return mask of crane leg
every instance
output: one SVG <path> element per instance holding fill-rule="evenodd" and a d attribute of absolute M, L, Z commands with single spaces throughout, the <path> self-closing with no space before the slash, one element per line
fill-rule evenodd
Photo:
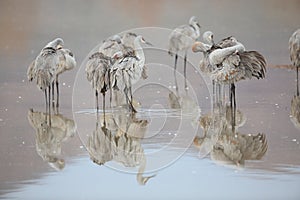
<path fill-rule="evenodd" d="M 212 85 L 213 89 L 212 93 L 213 91 L 212 98 L 213 104 L 213 108 L 215 108 L 216 101 L 215 94 L 215 86 L 216 84 L 214 80 L 212 80 Z"/>
<path fill-rule="evenodd" d="M 235 85 L 233 82 L 231 85 L 231 98 L 230 96 L 231 100 L 231 112 L 232 118 L 231 116 L 232 120 L 232 131 L 235 135 L 236 118 L 236 104 L 235 89 Z"/>
<path fill-rule="evenodd" d="M 51 126 L 51 113 L 50 102 L 51 96 L 50 98 L 51 94 L 51 86 L 49 86 L 48 89 L 48 101 L 49 105 L 48 103 L 49 107 L 49 126 Z"/>
<path fill-rule="evenodd" d="M 299 96 L 299 80 L 298 75 L 299 67 L 296 67 L 296 82 L 297 86 L 296 87 L 297 91 L 296 92 L 297 96 Z"/>
<path fill-rule="evenodd" d="M 52 83 L 52 106 L 54 109 L 55 104 L 54 93 L 54 80 Z"/>
<path fill-rule="evenodd" d="M 186 74 L 187 76 L 186 72 L 186 68 L 187 58 L 187 52 L 185 52 L 184 61 L 184 76 L 185 90 L 187 90 L 188 89 L 187 84 L 187 79 L 185 78 L 187 78 Z"/>
<path fill-rule="evenodd" d="M 46 109 L 46 115 L 48 112 L 48 102 L 47 93 L 47 89 L 45 89 L 44 92 L 45 97 Z"/>
<path fill-rule="evenodd" d="M 178 86 L 176 74 L 177 66 L 178 55 L 176 52 L 175 56 L 174 71 L 174 76 L 175 84 L 175 88 L 178 95 Z"/>

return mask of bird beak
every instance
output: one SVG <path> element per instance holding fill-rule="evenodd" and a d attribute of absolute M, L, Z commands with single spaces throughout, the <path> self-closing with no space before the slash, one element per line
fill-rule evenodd
<path fill-rule="evenodd" d="M 147 41 L 145 41 L 145 45 L 146 44 L 150 46 L 153 46 L 153 44 Z"/>
<path fill-rule="evenodd" d="M 192 51 L 196 53 L 197 52 L 199 52 L 198 45 L 199 47 L 200 42 L 195 42 L 193 46 L 192 47 Z"/>

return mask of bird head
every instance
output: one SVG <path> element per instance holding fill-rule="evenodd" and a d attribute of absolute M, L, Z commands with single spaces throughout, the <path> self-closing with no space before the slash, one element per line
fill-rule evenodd
<path fill-rule="evenodd" d="M 199 30 L 201 27 L 198 22 L 196 17 L 194 16 L 193 16 L 189 19 L 189 23 L 190 25 L 195 27 L 196 29 L 196 26 Z"/>
<path fill-rule="evenodd" d="M 143 36 L 139 35 L 135 38 L 142 43 L 152 46 L 153 46 L 150 42 L 146 41 Z"/>
<path fill-rule="evenodd" d="M 213 33 L 211 31 L 207 31 L 205 32 L 204 32 L 202 37 L 204 41 L 208 43 L 209 44 L 214 45 L 215 44 L 213 38 Z"/>
<path fill-rule="evenodd" d="M 123 43 L 122 42 L 122 41 L 121 37 L 117 34 L 113 36 L 112 36 L 111 40 L 114 41 L 115 41 L 119 44 Z"/>
<path fill-rule="evenodd" d="M 51 47 L 57 50 L 62 48 L 64 46 L 64 42 L 63 39 L 59 38 L 57 38 L 47 44 L 46 47 Z"/>
<path fill-rule="evenodd" d="M 119 59 L 123 57 L 123 53 L 120 51 L 119 51 L 115 53 L 114 54 L 112 57 L 112 59 L 116 59 L 115 60 Z"/>

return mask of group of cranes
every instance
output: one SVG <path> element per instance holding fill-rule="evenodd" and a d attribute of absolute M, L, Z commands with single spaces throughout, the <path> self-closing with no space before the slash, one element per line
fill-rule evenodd
<path fill-rule="evenodd" d="M 103 96 L 103 111 L 105 111 L 105 95 L 108 90 L 110 90 L 111 99 L 114 92 L 112 91 L 123 91 L 128 105 L 132 112 L 137 112 L 132 103 L 132 85 L 136 83 L 141 78 L 146 78 L 145 58 L 141 43 L 148 44 L 141 35 L 137 35 L 129 32 L 122 35 L 116 35 L 103 41 L 103 42 L 98 51 L 92 54 L 89 58 L 85 69 L 88 81 L 91 83 L 92 87 L 95 91 L 97 112 L 98 110 L 98 93 L 100 92 Z"/>
<path fill-rule="evenodd" d="M 229 94 L 231 107 L 236 111 L 235 83 L 244 79 L 250 79 L 253 77 L 260 79 L 265 77 L 266 67 L 266 62 L 264 57 L 257 51 L 248 51 L 237 39 L 232 36 L 223 39 L 219 42 L 215 43 L 212 31 L 207 31 L 202 35 L 204 42 L 200 42 L 200 26 L 194 16 L 189 19 L 189 24 L 180 26 L 174 29 L 169 36 L 169 46 L 168 51 L 170 55 L 175 55 L 174 72 L 176 71 L 177 67 L 178 52 L 184 51 L 184 75 L 186 79 L 186 72 L 187 52 L 190 48 L 194 52 L 203 52 L 203 57 L 200 62 L 200 70 L 210 75 L 214 85 L 220 86 L 226 84 L 230 85 L 230 90 Z M 133 105 L 132 89 L 132 85 L 141 79 L 147 77 L 144 52 L 142 46 L 143 43 L 149 44 L 142 36 L 131 32 L 127 32 L 122 34 L 113 36 L 103 41 L 98 51 L 89 56 L 85 69 L 87 80 L 91 83 L 92 87 L 95 92 L 97 110 L 99 109 L 98 102 L 98 95 L 100 92 L 103 96 L 103 111 L 105 108 L 105 94 L 109 89 L 111 99 L 115 92 L 123 92 L 127 104 L 132 112 L 137 112 Z M 76 67 L 76 62 L 73 53 L 68 49 L 64 48 L 64 43 L 61 38 L 58 38 L 48 43 L 28 68 L 27 74 L 30 81 L 35 80 L 38 88 L 45 92 L 46 110 L 50 111 L 51 93 L 52 90 L 52 100 L 53 106 L 55 101 L 54 95 L 55 85 L 56 83 L 56 105 L 58 108 L 59 100 L 59 95 L 58 76 L 65 71 Z M 300 32 L 299 29 L 291 36 L 289 43 L 291 54 L 291 59 L 298 72 L 299 63 L 299 38 Z M 297 89 L 297 94 L 299 97 L 299 89 Z"/>

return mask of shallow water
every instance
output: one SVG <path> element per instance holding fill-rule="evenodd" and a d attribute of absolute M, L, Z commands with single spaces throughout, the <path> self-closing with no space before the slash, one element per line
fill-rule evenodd
<path fill-rule="evenodd" d="M 58 5 L 56 1 L 33 1 L 26 3 L 19 1 L 1 1 L 0 23 L 3 31 L 0 41 L 0 58 L 1 62 L 0 75 L 0 153 L 0 198 L 7 199 L 144 199 L 200 199 L 299 199 L 300 171 L 300 144 L 299 123 L 294 123 L 291 114 L 291 102 L 296 91 L 295 72 L 289 65 L 288 38 L 298 26 L 300 3 L 296 1 L 283 2 L 279 1 L 247 1 L 238 3 L 234 1 L 188 1 L 146 1 L 139 5 L 132 1 L 103 2 L 65 1 Z M 101 166 L 92 162 L 93 158 L 103 155 L 90 151 L 88 144 L 94 133 L 102 137 L 109 138 L 96 122 L 97 116 L 94 109 L 94 96 L 80 66 L 84 62 L 87 55 L 107 36 L 133 28 L 146 26 L 170 28 L 186 23 L 190 15 L 197 15 L 203 30 L 213 30 L 217 39 L 233 34 L 250 49 L 256 49 L 266 57 L 268 64 L 266 79 L 260 80 L 242 81 L 237 84 L 237 101 L 238 109 L 246 120 L 238 130 L 242 135 L 265 133 L 268 149 L 260 160 L 246 160 L 244 165 L 229 165 L 212 158 L 208 151 L 201 151 L 192 143 L 195 136 L 203 137 L 203 131 L 198 122 L 199 118 L 211 112 L 211 84 L 207 77 L 201 75 L 197 69 L 199 56 L 189 52 L 188 77 L 189 90 L 187 95 L 183 89 L 182 63 L 178 65 L 178 82 L 180 90 L 176 93 L 172 68 L 173 60 L 164 49 L 167 44 L 168 29 L 135 29 L 155 45 L 145 50 L 148 67 L 149 79 L 136 83 L 134 97 L 141 105 L 134 121 L 130 121 L 123 112 L 106 109 L 107 129 L 115 134 L 114 122 L 120 128 L 123 123 L 129 124 L 132 130 L 128 135 L 106 141 L 113 145 L 113 141 L 124 141 L 124 149 L 128 143 L 134 145 L 135 153 L 124 156 L 125 152 L 116 147 L 112 148 L 114 153 L 108 162 Z M 60 115 L 52 116 L 52 128 L 48 129 L 48 135 L 56 133 L 56 148 L 52 149 L 40 145 L 39 141 L 44 139 L 33 129 L 44 130 L 39 120 L 44 118 L 44 96 L 35 86 L 27 81 L 26 72 L 28 66 L 44 44 L 56 36 L 64 38 L 67 47 L 73 50 L 78 63 L 78 68 L 61 76 L 61 90 Z M 183 109 L 172 108 L 170 98 L 178 95 Z M 46 155 L 52 154 L 60 159 L 56 164 L 51 163 Z M 145 185 L 140 184 L 149 176 Z M 103 116 L 101 112 L 98 117 L 103 121 Z M 237 12 L 231 12 L 232 7 L 236 8 Z M 72 137 L 76 125 L 77 131 Z M 184 61 L 180 58 L 179 63 Z"/>

